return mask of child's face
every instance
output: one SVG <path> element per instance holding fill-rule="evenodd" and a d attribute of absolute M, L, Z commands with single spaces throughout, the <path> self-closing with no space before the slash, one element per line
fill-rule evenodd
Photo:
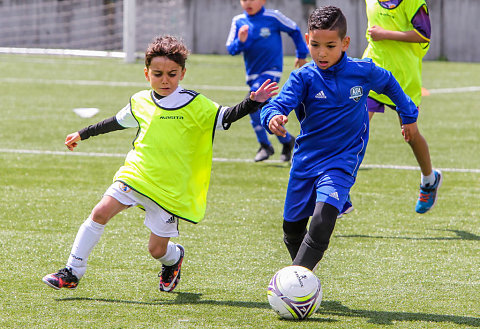
<path fill-rule="evenodd" d="M 347 36 L 341 39 L 337 30 L 320 30 L 316 29 L 314 30 L 310 30 L 308 34 L 305 35 L 306 41 L 312 58 L 321 70 L 325 70 L 338 63 L 342 56 L 342 52 L 344 52 L 348 49 L 350 38 Z"/>
<path fill-rule="evenodd" d="M 243 9 L 247 12 L 248 15 L 254 15 L 260 11 L 261 9 L 265 4 L 266 0 L 240 0 L 241 5 Z"/>
<path fill-rule="evenodd" d="M 148 69 L 146 67 L 144 70 L 146 79 L 149 81 L 152 88 L 155 92 L 162 96 L 167 96 L 174 92 L 177 88 L 180 82 L 183 78 L 185 74 L 186 70 L 174 61 L 171 60 L 166 57 L 159 57 L 161 56 L 153 58 Z"/>

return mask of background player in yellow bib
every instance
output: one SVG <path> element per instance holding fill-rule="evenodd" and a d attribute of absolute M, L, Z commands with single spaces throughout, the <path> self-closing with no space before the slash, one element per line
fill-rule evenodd
<path fill-rule="evenodd" d="M 171 292 L 179 282 L 184 249 L 181 245 L 173 243 L 170 238 L 179 236 L 178 225 L 179 218 L 197 224 L 204 216 L 212 162 L 212 146 L 215 129 L 227 130 L 233 122 L 259 109 L 264 102 L 276 94 L 277 84 L 267 81 L 240 103 L 233 107 L 220 106 L 197 92 L 183 89 L 179 84 L 186 72 L 185 63 L 189 52 L 184 43 L 172 36 L 162 36 L 155 39 L 149 46 L 145 54 L 145 66 L 144 73 L 152 89 L 141 91 L 132 96 L 129 103 L 115 116 L 66 136 L 65 144 L 72 152 L 80 140 L 112 131 L 128 128 L 138 128 L 133 149 L 128 153 L 124 165 L 117 171 L 113 183 L 79 229 L 65 268 L 44 277 L 43 282 L 55 289 L 65 288 L 74 289 L 86 271 L 88 258 L 93 248 L 98 242 L 108 221 L 118 213 L 132 206 L 141 206 L 145 211 L 145 224 L 151 231 L 148 246 L 150 255 L 162 263 L 159 290 Z"/>
<path fill-rule="evenodd" d="M 369 57 L 378 65 L 392 72 L 402 88 L 418 107 L 421 101 L 421 88 L 422 60 L 429 48 L 431 28 L 426 0 L 365 0 L 368 22 L 367 35 L 368 45 L 362 57 Z M 407 141 L 411 147 L 422 172 L 419 197 L 415 209 L 417 213 L 425 213 L 436 204 L 437 192 L 442 182 L 442 173 L 438 170 L 433 170 L 428 145 L 425 139 L 420 133 L 417 126 L 416 133 Z M 370 121 L 376 112 L 383 113 L 385 105 L 395 109 L 395 104 L 386 96 L 371 91 L 367 103 Z"/>

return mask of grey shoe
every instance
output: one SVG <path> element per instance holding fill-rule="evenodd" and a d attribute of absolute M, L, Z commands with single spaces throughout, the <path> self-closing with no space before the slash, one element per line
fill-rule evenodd
<path fill-rule="evenodd" d="M 289 143 L 283 144 L 282 152 L 280 156 L 280 160 L 286 162 L 290 161 L 292 154 L 293 149 L 295 144 L 295 139 L 292 135 L 291 140 Z"/>
<path fill-rule="evenodd" d="M 263 161 L 267 159 L 272 155 L 274 154 L 274 149 L 272 145 L 261 144 L 261 145 L 254 159 L 255 162 Z"/>

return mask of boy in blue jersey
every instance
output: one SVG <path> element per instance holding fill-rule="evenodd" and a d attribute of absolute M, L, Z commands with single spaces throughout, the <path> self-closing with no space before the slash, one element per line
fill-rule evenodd
<path fill-rule="evenodd" d="M 296 23 L 278 11 L 264 8 L 266 0 L 240 0 L 244 13 L 233 18 L 230 32 L 226 44 L 228 52 L 233 56 L 243 52 L 246 71 L 246 81 L 251 91 L 256 91 L 261 84 L 268 79 L 278 83 L 282 75 L 283 61 L 283 54 L 281 32 L 287 32 L 294 42 L 296 47 L 296 54 L 295 67 L 300 67 L 305 64 L 308 51 L 300 30 Z M 265 160 L 274 154 L 274 149 L 269 140 L 267 135 L 260 122 L 260 111 L 250 114 L 252 126 L 256 134 L 260 147 L 255 157 L 256 162 Z M 285 136 L 278 136 L 278 139 L 283 146 L 280 158 L 283 161 L 290 161 L 295 139 L 287 132 Z"/>
<path fill-rule="evenodd" d="M 345 17 L 339 8 L 331 6 L 317 8 L 309 17 L 306 39 L 310 54 L 313 60 L 291 74 L 277 98 L 270 101 L 261 111 L 261 123 L 268 131 L 279 136 L 285 136 L 286 132 L 284 125 L 288 122 L 288 114 L 294 109 L 302 129 L 296 140 L 284 209 L 284 219 L 283 223 L 284 241 L 294 264 L 303 266 L 313 270 L 322 257 L 327 248 L 339 213 L 347 204 L 349 192 L 355 181 L 358 169 L 363 159 L 368 140 L 369 128 L 369 120 L 366 102 L 370 90 L 387 95 L 397 104 L 396 109 L 402 121 L 402 134 L 407 142 L 417 130 L 416 121 L 418 113 L 417 107 L 403 91 L 394 77 L 390 72 L 376 65 L 369 59 L 362 60 L 349 58 L 345 53 L 349 45 L 350 39 L 346 34 L 347 26 Z M 311 220 L 308 233 L 306 227 L 311 215 Z"/>

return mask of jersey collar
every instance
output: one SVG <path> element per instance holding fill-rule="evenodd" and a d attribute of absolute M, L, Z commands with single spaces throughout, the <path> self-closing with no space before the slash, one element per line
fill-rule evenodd
<path fill-rule="evenodd" d="M 159 107 L 163 109 L 170 110 L 176 110 L 181 108 L 185 106 L 191 102 L 198 94 L 194 91 L 186 90 L 179 85 L 176 90 L 169 95 L 164 97 L 160 99 L 156 98 L 153 90 L 151 90 L 151 97 L 154 103 Z"/>
<path fill-rule="evenodd" d="M 325 70 L 323 70 L 317 67 L 321 74 L 324 75 L 322 74 L 330 75 L 335 74 L 340 71 L 344 68 L 347 62 L 347 56 L 345 52 L 343 52 L 341 59 L 340 58 L 339 62 Z"/>
<path fill-rule="evenodd" d="M 256 17 L 262 15 L 263 15 L 264 11 L 265 13 L 265 9 L 263 6 L 257 13 L 253 15 L 249 15 L 245 10 L 244 13 L 247 17 Z"/>

